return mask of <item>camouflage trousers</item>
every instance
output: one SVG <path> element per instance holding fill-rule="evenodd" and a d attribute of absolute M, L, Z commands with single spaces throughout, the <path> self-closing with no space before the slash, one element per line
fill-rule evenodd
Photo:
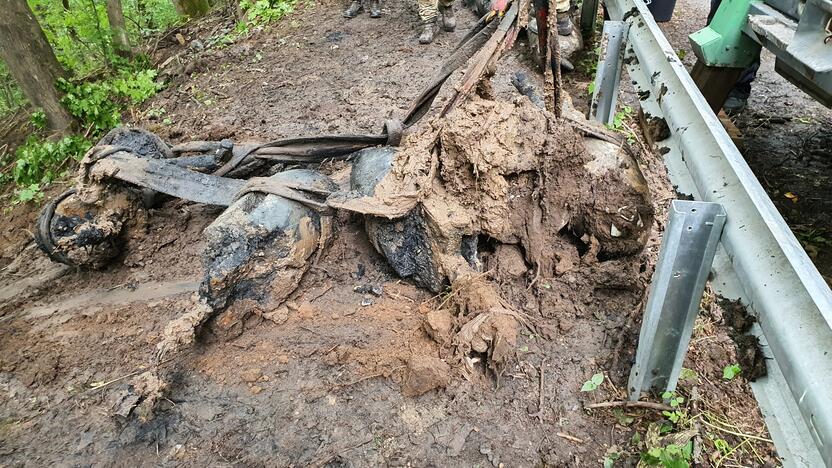
<path fill-rule="evenodd" d="M 454 0 L 418 0 L 418 4 L 419 16 L 423 23 L 430 23 L 436 20 L 439 10 L 443 10 L 447 8 L 451 8 Z"/>

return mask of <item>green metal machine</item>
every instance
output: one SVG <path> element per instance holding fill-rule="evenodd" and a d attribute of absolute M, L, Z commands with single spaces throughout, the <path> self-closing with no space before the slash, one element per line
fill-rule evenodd
<path fill-rule="evenodd" d="M 804 91 L 828 107 L 832 107 L 832 0 L 723 0 L 709 26 L 690 35 L 690 43 L 700 62 L 692 74 L 713 108 L 718 109 L 724 100 L 726 82 L 731 86 L 741 71 L 755 60 L 763 47 L 771 51 L 776 57 L 775 69 L 780 74 Z"/>

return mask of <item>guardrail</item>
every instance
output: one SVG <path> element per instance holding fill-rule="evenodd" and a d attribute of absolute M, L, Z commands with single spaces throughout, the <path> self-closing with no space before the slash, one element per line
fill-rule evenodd
<path fill-rule="evenodd" d="M 761 340 L 769 346 L 769 375 L 751 384 L 780 455 L 787 466 L 832 466 L 832 293 L 735 146 L 641 0 L 605 0 L 610 19 L 629 23 L 624 63 L 640 97 L 645 115 L 664 119 L 670 130 L 670 137 L 656 144 L 669 149 L 664 157 L 672 182 L 683 192 L 694 196 L 696 200 L 718 202 L 724 206 L 727 217 L 720 248 L 714 263 L 711 282 L 715 290 L 726 297 L 739 298 L 758 317 Z"/>

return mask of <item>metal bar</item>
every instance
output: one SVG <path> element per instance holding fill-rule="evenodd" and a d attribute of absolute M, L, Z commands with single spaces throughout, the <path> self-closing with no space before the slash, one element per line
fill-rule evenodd
<path fill-rule="evenodd" d="M 598 14 L 599 0 L 583 0 L 581 7 L 580 24 L 581 32 L 585 40 L 588 40 L 594 32 Z"/>
<path fill-rule="evenodd" d="M 640 99 L 655 103 L 653 115 L 665 119 L 671 131 L 671 140 L 678 150 L 677 168 L 692 182 L 701 200 L 722 203 L 729 217 L 723 232 L 722 243 L 728 260 L 715 269 L 714 284 L 718 286 L 735 278 L 739 284 L 733 285 L 749 308 L 758 315 L 762 331 L 802 418 L 798 423 L 804 424 L 825 464 L 832 465 L 832 333 L 832 293 L 782 218 L 684 68 L 643 3 L 638 0 L 608 0 L 606 4 L 611 18 L 630 22 L 628 53 L 635 58 L 628 67 L 631 78 L 638 83 Z"/>
<path fill-rule="evenodd" d="M 750 383 L 751 387 L 778 451 L 778 455 L 783 463 L 784 468 L 813 467 L 825 466 L 821 456 L 794 400 L 783 375 L 759 326 L 752 327 L 752 333 L 759 338 L 767 361 L 768 375 Z M 695 199 L 703 199 L 692 179 L 681 154 L 678 135 L 672 135 L 659 143 L 665 153 L 663 157 L 669 177 L 677 192 L 689 195 Z M 740 299 L 745 295 L 740 282 L 733 269 L 730 258 L 724 248 L 720 244 L 714 258 L 712 271 L 711 286 L 716 293 L 726 298 L 734 300 Z M 641 103 L 645 113 L 655 116 L 662 115 L 655 100 L 649 99 Z M 649 83 L 649 77 L 634 69 L 630 69 L 630 76 L 640 83 Z"/>
<path fill-rule="evenodd" d="M 622 21 L 604 21 L 602 35 L 600 43 L 600 59 L 597 67 L 592 98 L 590 105 L 590 118 L 605 124 L 611 124 L 615 116 L 624 52 L 629 24 Z"/>
<path fill-rule="evenodd" d="M 671 391 L 675 390 L 688 347 L 708 276 L 727 214 L 720 204 L 694 201 L 674 200 L 671 205 L 670 215 L 663 239 L 656 269 L 652 279 L 649 296 L 642 324 L 636 358 L 629 380 L 630 399 L 634 401 L 639 399 L 642 393 L 650 390 Z"/>

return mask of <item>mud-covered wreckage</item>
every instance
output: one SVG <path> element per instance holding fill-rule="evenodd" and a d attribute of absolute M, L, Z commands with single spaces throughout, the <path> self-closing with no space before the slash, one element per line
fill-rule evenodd
<path fill-rule="evenodd" d="M 494 100 L 480 83 L 489 62 L 496 60 L 521 29 L 516 3 L 499 22 L 483 19 L 463 41 L 402 122 L 388 121 L 381 134 L 295 138 L 264 144 L 238 144 L 227 140 L 169 145 L 151 133 L 135 128 L 115 129 L 82 159 L 75 186 L 47 204 L 39 217 L 36 236 L 39 246 L 55 261 L 87 268 L 101 268 L 121 254 L 148 215 L 146 207 L 172 197 L 228 208 L 205 229 L 206 244 L 202 255 L 204 273 L 194 309 L 169 323 L 159 347 L 159 360 L 184 349 L 206 321 L 239 307 L 273 311 L 283 304 L 337 233 L 333 215 L 338 209 L 363 216 L 369 239 L 398 275 L 434 292 L 452 291 L 444 308 L 426 316 L 426 329 L 436 340 L 451 343 L 463 363 L 468 352 L 486 353 L 490 367 L 496 371 L 514 351 L 519 326 L 534 328 L 534 320 L 513 308 L 490 285 L 477 254 L 481 239 L 518 250 L 535 275 L 530 282 L 568 272 L 579 263 L 636 254 L 644 248 L 654 218 L 650 194 L 631 149 L 620 137 L 590 122 L 565 102 L 559 117 L 539 107 L 526 82 L 516 87 L 526 94 L 508 102 Z M 443 111 L 417 129 L 413 124 L 426 114 L 445 80 L 464 63 L 470 63 Z M 313 168 L 323 160 L 342 159 L 351 163 L 346 170 L 327 175 Z"/>

